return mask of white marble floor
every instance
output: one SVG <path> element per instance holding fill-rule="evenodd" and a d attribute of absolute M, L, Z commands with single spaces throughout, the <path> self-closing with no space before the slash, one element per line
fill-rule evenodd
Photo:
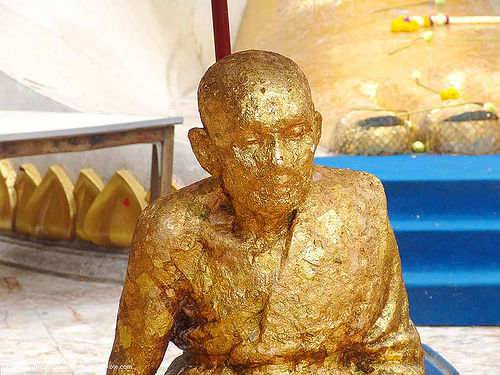
<path fill-rule="evenodd" d="M 104 374 L 113 339 L 116 313 L 122 285 L 73 280 L 28 271 L 0 265 L 0 375 L 38 374 Z M 500 327 L 418 327 L 423 341 L 430 345 L 454 365 L 462 375 L 500 375 Z M 171 360 L 181 353 L 176 347 L 170 347 L 158 374 L 163 374 Z"/>

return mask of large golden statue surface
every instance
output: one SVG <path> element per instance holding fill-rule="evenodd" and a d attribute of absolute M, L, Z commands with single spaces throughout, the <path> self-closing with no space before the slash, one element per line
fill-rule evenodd
<path fill-rule="evenodd" d="M 406 374 L 424 374 L 423 355 L 418 334 L 408 315 L 408 305 L 397 246 L 388 218 L 383 187 L 377 178 L 367 173 L 313 166 L 313 156 L 321 134 L 321 115 L 315 111 L 306 77 L 293 61 L 275 53 L 253 50 L 233 54 L 214 64 L 203 77 L 198 90 L 199 108 L 204 128 L 191 129 L 189 135 L 193 149 L 200 163 L 212 176 L 153 202 L 141 215 L 132 244 L 127 274 L 120 303 L 115 340 L 110 359 L 108 374 L 155 374 L 170 340 L 183 350 L 185 354 L 174 361 L 166 374 Z"/>

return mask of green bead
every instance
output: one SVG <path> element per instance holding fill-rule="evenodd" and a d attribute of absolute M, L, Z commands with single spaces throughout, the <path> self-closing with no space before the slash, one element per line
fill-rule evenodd
<path fill-rule="evenodd" d="M 434 32 L 430 31 L 426 31 L 423 33 L 423 37 L 425 41 L 430 42 L 434 37 Z"/>
<path fill-rule="evenodd" d="M 486 111 L 494 113 L 498 113 L 497 112 L 495 105 L 492 103 L 491 103 L 487 102 L 489 103 L 484 103 L 483 108 Z"/>
<path fill-rule="evenodd" d="M 435 4 L 438 6 L 443 6 L 445 4 L 445 0 L 435 0 Z"/>
<path fill-rule="evenodd" d="M 414 141 L 412 144 L 412 150 L 416 153 L 421 153 L 425 152 L 425 145 L 423 142 L 419 141 Z"/>

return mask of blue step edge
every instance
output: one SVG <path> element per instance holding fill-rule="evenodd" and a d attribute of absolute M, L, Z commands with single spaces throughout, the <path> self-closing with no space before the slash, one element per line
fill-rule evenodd
<path fill-rule="evenodd" d="M 450 287 L 490 286 L 500 285 L 500 269 L 492 270 L 481 269 L 469 270 L 453 270 L 416 271 L 403 271 L 403 277 L 406 287 L 433 287 L 437 286 Z"/>
<path fill-rule="evenodd" d="M 425 365 L 426 375 L 460 375 L 456 369 L 452 365 L 436 352 L 428 346 L 422 343 L 425 355 Z"/>
<path fill-rule="evenodd" d="M 391 217 L 391 223 L 392 227 L 395 232 L 420 232 L 424 231 L 441 232 L 493 232 L 500 231 L 500 216 L 495 219 L 490 219 L 463 217 L 454 217 L 456 218 L 445 217 L 426 219 L 418 219 L 414 218 L 410 219 L 402 219 Z"/>
<path fill-rule="evenodd" d="M 359 171 L 365 171 L 373 174 L 383 181 L 387 182 L 400 181 L 469 181 L 500 180 L 500 154 L 472 156 L 464 155 L 457 155 L 403 154 L 405 155 L 379 156 L 342 156 L 315 157 L 315 164 L 336 168 L 346 168 Z"/>

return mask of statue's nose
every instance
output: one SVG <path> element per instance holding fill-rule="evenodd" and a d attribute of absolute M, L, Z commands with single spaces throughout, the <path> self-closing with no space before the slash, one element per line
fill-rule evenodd
<path fill-rule="evenodd" d="M 279 165 L 283 164 L 283 157 L 282 150 L 277 146 L 274 147 L 273 160 L 273 164 Z"/>
<path fill-rule="evenodd" d="M 264 147 L 259 154 L 258 160 L 261 168 L 273 167 L 283 167 L 287 159 L 286 155 L 286 151 L 284 143 L 275 137 L 274 137 L 267 140 Z"/>
<path fill-rule="evenodd" d="M 284 163 L 282 146 L 280 144 L 277 140 L 273 140 L 271 143 L 271 151 L 270 149 L 272 163 L 275 165 L 280 166 Z"/>

